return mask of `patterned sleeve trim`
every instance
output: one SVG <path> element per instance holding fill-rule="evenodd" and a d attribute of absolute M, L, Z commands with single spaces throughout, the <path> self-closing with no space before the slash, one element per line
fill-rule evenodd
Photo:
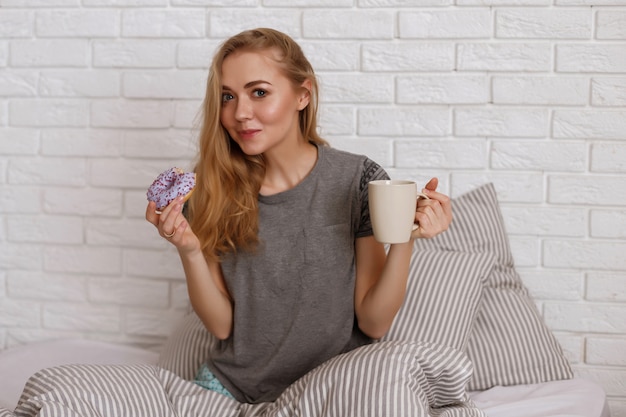
<path fill-rule="evenodd" d="M 370 181 L 379 180 L 384 180 L 389 179 L 389 177 L 385 170 L 378 164 L 367 157 L 364 162 L 363 170 L 359 186 L 359 192 L 361 204 L 361 216 L 356 237 L 363 237 L 373 235 L 369 210 L 368 184 Z"/>

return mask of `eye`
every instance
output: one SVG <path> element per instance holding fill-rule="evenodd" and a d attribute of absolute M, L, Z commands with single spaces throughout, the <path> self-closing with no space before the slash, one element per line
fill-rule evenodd
<path fill-rule="evenodd" d="M 253 96 L 259 98 L 263 97 L 267 95 L 267 91 L 262 89 L 257 89 L 252 92 Z"/>
<path fill-rule="evenodd" d="M 222 96 L 222 102 L 225 103 L 235 98 L 234 97 L 232 94 L 228 93 L 223 93 Z"/>

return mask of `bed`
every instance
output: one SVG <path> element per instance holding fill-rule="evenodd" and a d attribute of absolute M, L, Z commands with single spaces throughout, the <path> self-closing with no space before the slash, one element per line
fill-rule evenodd
<path fill-rule="evenodd" d="M 202 389 L 190 381 L 214 340 L 191 311 L 176 328 L 158 354 L 152 351 L 91 341 L 58 341 L 18 347 L 0 353 L 0 417 L 29 416 L 79 416 L 184 415 L 268 417 L 289 416 L 430 416 L 547 417 L 552 416 L 609 417 L 605 392 L 594 382 L 575 377 L 556 339 L 544 322 L 515 269 L 494 186 L 486 184 L 453 200 L 454 221 L 449 230 L 434 239 L 416 241 L 412 258 L 406 299 L 388 334 L 381 340 L 330 360 L 295 382 L 274 403 L 240 404 L 222 395 Z"/>
<path fill-rule="evenodd" d="M 24 387 L 29 377 L 41 369 L 68 364 L 154 364 L 158 362 L 159 355 L 150 350 L 95 341 L 70 339 L 36 343 L 15 347 L 0 353 L 0 409 L 14 410 Z M 483 391 L 474 391 L 469 394 L 476 405 L 490 417 L 535 417 L 558 416 L 609 417 L 604 391 L 594 382 L 578 378 L 568 380 L 503 387 L 496 387 Z"/>

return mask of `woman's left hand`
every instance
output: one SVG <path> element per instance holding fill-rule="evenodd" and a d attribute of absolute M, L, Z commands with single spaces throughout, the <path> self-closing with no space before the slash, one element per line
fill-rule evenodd
<path fill-rule="evenodd" d="M 412 232 L 411 238 L 431 238 L 447 230 L 452 220 L 452 212 L 451 201 L 448 196 L 436 191 L 438 184 L 438 178 L 432 178 L 426 185 L 422 191 L 429 199 L 422 198 L 418 198 L 416 206 L 415 222 L 419 227 Z"/>

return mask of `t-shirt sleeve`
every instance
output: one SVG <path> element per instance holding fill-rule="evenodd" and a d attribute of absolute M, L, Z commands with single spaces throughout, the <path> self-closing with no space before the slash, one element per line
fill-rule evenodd
<path fill-rule="evenodd" d="M 370 236 L 373 234 L 369 210 L 368 183 L 375 180 L 385 180 L 390 179 L 386 171 L 378 164 L 367 157 L 364 162 L 364 165 L 359 185 L 359 193 L 360 197 L 361 213 L 359 225 L 357 232 L 355 235 L 357 238 L 362 237 Z"/>

